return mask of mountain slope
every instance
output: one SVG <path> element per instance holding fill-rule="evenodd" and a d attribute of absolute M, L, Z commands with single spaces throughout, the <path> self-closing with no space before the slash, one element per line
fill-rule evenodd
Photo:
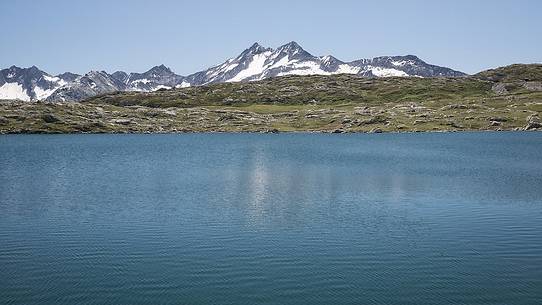
<path fill-rule="evenodd" d="M 224 82 L 251 81 L 280 76 L 291 75 L 313 75 L 354 74 L 369 77 L 409 76 L 424 77 L 461 77 L 467 74 L 451 69 L 428 64 L 417 57 L 412 55 L 379 57 L 371 59 L 363 59 L 350 62 L 344 62 L 330 55 L 318 57 L 312 55 L 295 42 L 291 42 L 276 49 L 266 48 L 256 43 L 236 57 L 229 60 L 222 64 L 188 76 L 185 80 L 185 84 L 196 85 Z"/>
<path fill-rule="evenodd" d="M 78 101 L 92 97 L 97 95 L 119 91 L 132 91 L 149 92 L 164 88 L 167 89 L 172 88 L 179 84 L 185 78 L 174 73 L 168 68 L 162 65 L 151 68 L 149 71 L 142 73 L 127 73 L 122 71 L 118 71 L 110 74 L 104 71 L 92 71 L 82 76 L 76 78 L 72 81 L 59 88 L 47 98 L 47 101 Z"/>
<path fill-rule="evenodd" d="M 96 95 L 118 91 L 132 91 L 147 92 L 178 87 L 198 86 L 215 83 L 256 81 L 280 76 L 295 75 L 320 75 L 351 74 L 366 77 L 391 77 L 395 76 L 436 77 L 462 77 L 467 74 L 447 68 L 431 65 L 412 55 L 402 56 L 388 56 L 344 62 L 330 55 L 324 56 L 315 56 L 306 51 L 298 44 L 293 41 L 275 49 L 264 47 L 255 43 L 236 57 L 232 58 L 221 64 L 185 77 L 176 74 L 164 65 L 156 66 L 143 73 L 127 73 L 121 70 L 110 74 L 103 72 L 92 71 L 82 76 L 67 72 L 53 77 L 35 67 L 25 69 L 13 66 L 0 71 L 0 99 L 17 99 L 25 101 L 37 100 L 58 101 L 79 101 Z"/>
<path fill-rule="evenodd" d="M 53 76 L 41 70 L 34 66 L 27 68 L 21 68 L 14 66 L 6 69 L 0 70 L 0 99 L 16 99 L 26 101 L 37 100 L 41 100 L 46 98 L 63 85 L 69 81 L 70 75 L 64 74 L 57 76 Z"/>
<path fill-rule="evenodd" d="M 179 84 L 183 81 L 184 77 L 178 75 L 174 73 L 167 67 L 163 65 L 152 67 L 149 71 L 142 73 L 132 73 L 129 75 L 125 75 L 117 74 L 117 77 L 122 77 L 121 79 L 126 85 L 128 91 L 141 91 L 145 92 L 154 91 L 160 89 L 169 89 Z M 114 78 L 115 74 L 113 74 Z"/>
<path fill-rule="evenodd" d="M 501 67 L 480 72 L 474 75 L 476 77 L 481 79 L 488 80 L 496 82 L 504 82 L 527 81 L 542 81 L 542 64 L 516 64 L 502 67 Z"/>
<path fill-rule="evenodd" d="M 46 100 L 49 101 L 77 101 L 101 94 L 110 93 L 117 91 L 122 91 L 126 89 L 126 85 L 122 82 L 112 76 L 104 71 L 92 71 L 84 75 L 77 77 L 75 80 L 55 90 Z"/>

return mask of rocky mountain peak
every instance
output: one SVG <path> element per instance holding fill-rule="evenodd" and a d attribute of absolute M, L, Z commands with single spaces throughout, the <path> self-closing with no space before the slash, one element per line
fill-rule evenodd
<path fill-rule="evenodd" d="M 252 46 L 247 49 L 248 52 L 252 54 L 259 54 L 269 50 L 271 49 L 267 48 L 266 48 L 262 46 L 257 42 L 255 42 Z"/>
<path fill-rule="evenodd" d="M 68 72 L 53 77 L 34 66 L 27 68 L 21 68 L 14 66 L 0 71 L 0 97 L 5 99 L 38 100 L 46 99 L 52 101 L 60 100 L 71 101 L 78 101 L 95 95 L 117 91 L 141 91 L 146 92 L 177 87 L 196 86 L 214 83 L 263 80 L 262 79 L 287 75 L 316 75 L 353 74 L 363 77 L 463 77 L 464 73 L 447 68 L 428 64 L 414 55 L 398 56 L 388 56 L 344 62 L 331 55 L 316 57 L 307 52 L 294 40 L 275 49 L 265 47 L 256 42 L 237 56 L 230 59 L 223 63 L 185 77 L 176 74 L 163 64 L 153 67 L 144 73 L 127 73 L 120 70 L 110 75 L 104 71 L 92 71 L 82 76 Z"/>
<path fill-rule="evenodd" d="M 55 76 L 57 77 L 65 81 L 65 82 L 69 82 L 74 81 L 77 77 L 81 76 L 79 75 L 74 73 L 68 72 L 64 72 L 66 73 L 59 74 Z"/>
<path fill-rule="evenodd" d="M 173 73 L 170 68 L 167 67 L 163 64 L 161 64 L 161 65 L 153 67 L 148 71 L 146 72 L 148 73 L 165 74 L 171 74 Z"/>
<path fill-rule="evenodd" d="M 286 55 L 291 59 L 296 59 L 300 60 L 307 59 L 313 59 L 314 56 L 308 52 L 303 49 L 297 42 L 293 41 L 279 47 L 275 52 L 281 55 L 278 56 L 280 57 Z"/>
<path fill-rule="evenodd" d="M 301 46 L 296 42 L 295 41 L 291 41 L 279 47 L 278 49 L 286 51 L 287 50 L 303 50 Z"/>

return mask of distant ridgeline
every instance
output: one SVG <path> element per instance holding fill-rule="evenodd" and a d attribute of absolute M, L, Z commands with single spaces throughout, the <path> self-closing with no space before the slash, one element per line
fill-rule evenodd
<path fill-rule="evenodd" d="M 164 65 L 157 66 L 144 73 L 129 73 L 118 71 L 111 74 L 104 71 L 94 71 L 81 75 L 68 72 L 54 76 L 42 71 L 36 67 L 22 68 L 14 66 L 0 71 L 0 99 L 30 101 L 44 100 L 49 101 L 80 101 L 98 95 L 120 91 L 152 92 L 158 90 L 228 82 L 256 81 L 273 77 L 291 75 L 322 75 L 349 74 L 367 77 L 413 76 L 418 77 L 458 77 L 467 76 L 464 73 L 447 68 L 428 64 L 414 55 L 400 56 L 388 56 L 344 62 L 332 56 L 312 56 L 294 41 L 275 49 L 263 47 L 256 43 L 236 57 L 232 58 L 221 64 L 187 76 L 177 75 Z"/>

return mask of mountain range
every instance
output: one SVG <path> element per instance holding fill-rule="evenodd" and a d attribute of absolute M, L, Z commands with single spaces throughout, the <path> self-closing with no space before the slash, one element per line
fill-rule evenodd
<path fill-rule="evenodd" d="M 21 68 L 14 66 L 0 71 L 0 99 L 14 99 L 26 101 L 44 100 L 49 101 L 79 101 L 93 96 L 120 91 L 134 91 L 147 92 L 178 87 L 198 86 L 215 83 L 253 81 L 288 75 L 317 75 L 352 74 L 364 77 L 463 77 L 467 74 L 447 68 L 429 64 L 413 55 L 401 56 L 387 56 L 344 62 L 330 55 L 324 56 L 315 56 L 306 51 L 297 42 L 291 42 L 276 49 L 268 48 L 255 43 L 236 57 L 232 58 L 221 64 L 187 76 L 177 75 L 164 65 L 156 66 L 143 73 L 127 73 L 123 71 L 117 71 L 111 74 L 104 71 L 91 71 L 83 75 L 68 72 L 58 75 L 51 75 L 33 66 L 29 68 Z"/>

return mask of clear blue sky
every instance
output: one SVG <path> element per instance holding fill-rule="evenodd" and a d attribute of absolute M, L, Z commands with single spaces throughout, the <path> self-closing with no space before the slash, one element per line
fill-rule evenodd
<path fill-rule="evenodd" d="M 0 67 L 35 65 L 46 71 L 54 74 L 66 71 L 82 73 L 92 70 L 143 72 L 155 65 L 163 63 L 179 74 L 186 75 L 216 64 L 236 55 L 256 41 L 266 46 L 274 47 L 295 40 L 313 55 L 331 54 L 345 61 L 384 55 L 399 55 L 414 54 L 428 62 L 472 73 L 483 69 L 515 63 L 542 62 L 542 1 L 534 0 L 501 1 L 497 0 L 457 0 L 451 1 L 410 0 L 348 1 L 288 0 L 258 1 L 254 0 L 188 1 L 54 0 L 41 1 L 21 0 L 0 0 L 0 26 L 1 30 Z"/>

